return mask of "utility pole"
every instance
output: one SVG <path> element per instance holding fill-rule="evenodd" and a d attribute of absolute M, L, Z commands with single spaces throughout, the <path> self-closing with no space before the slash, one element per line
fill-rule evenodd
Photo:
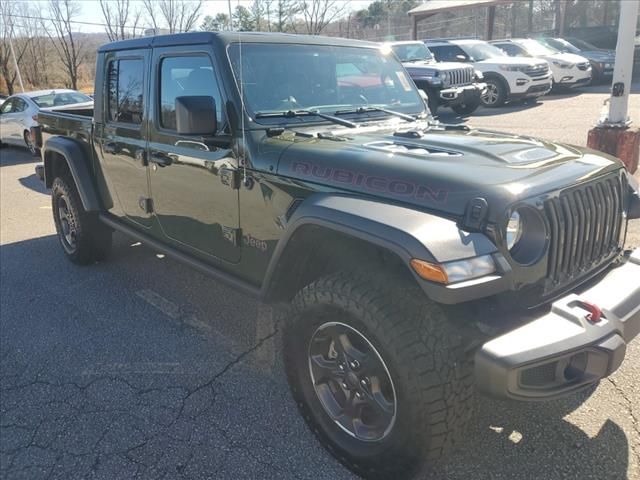
<path fill-rule="evenodd" d="M 231 0 L 228 0 L 228 4 L 229 20 L 229 29 L 232 30 L 233 30 L 233 20 L 232 15 L 233 17 L 231 2 Z"/>
<path fill-rule="evenodd" d="M 14 66 L 19 84 L 21 89 L 22 93 L 25 91 L 19 67 L 15 53 L 12 40 L 13 34 L 13 23 L 10 23 L 9 30 L 9 37 L 8 35 L 10 49 L 13 60 Z M 5 20 L 5 28 L 7 27 L 6 18 Z"/>
<path fill-rule="evenodd" d="M 620 12 L 614 71 L 611 93 L 607 111 L 599 120 L 595 128 L 589 132 L 588 141 L 589 147 L 617 156 L 624 162 L 628 170 L 632 173 L 638 168 L 638 158 L 640 154 L 640 127 L 630 128 L 631 124 L 628 115 L 628 106 L 633 66 L 635 30 L 638 16 L 640 1 L 621 1 L 620 6 Z"/>

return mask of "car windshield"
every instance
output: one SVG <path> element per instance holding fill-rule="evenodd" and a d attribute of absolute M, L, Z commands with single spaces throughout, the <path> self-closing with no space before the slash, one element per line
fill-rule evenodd
<path fill-rule="evenodd" d="M 552 55 L 558 53 L 560 51 L 550 46 L 546 46 L 540 42 L 532 39 L 526 39 L 522 40 L 518 40 L 516 43 L 523 47 L 530 55 L 535 56 L 539 56 Z"/>
<path fill-rule="evenodd" d="M 485 42 L 478 42 L 474 43 L 465 43 L 457 45 L 464 50 L 466 54 L 472 57 L 474 61 L 482 61 L 494 58 L 504 57 L 507 56 L 505 52 L 498 48 Z"/>
<path fill-rule="evenodd" d="M 581 40 L 576 38 L 572 38 L 568 40 L 570 41 L 569 42 L 582 51 L 596 51 L 601 49 L 583 40 Z"/>
<path fill-rule="evenodd" d="M 567 41 L 563 39 L 557 38 L 539 38 L 538 41 L 548 47 L 553 48 L 560 51 L 565 51 L 570 53 L 579 54 L 581 50 Z"/>
<path fill-rule="evenodd" d="M 425 104 L 401 64 L 391 52 L 372 48 L 341 46 L 257 43 L 234 43 L 229 46 L 228 53 L 238 87 L 243 93 L 246 109 L 253 118 L 259 113 L 260 123 L 320 121 L 318 116 L 284 115 L 280 117 L 264 114 L 304 110 L 311 110 L 329 114 L 353 110 L 353 116 L 389 116 L 380 110 L 364 109 L 357 111 L 359 107 L 378 107 L 409 114 L 425 114 Z"/>
<path fill-rule="evenodd" d="M 425 61 L 432 61 L 434 58 L 431 52 L 424 43 L 420 42 L 415 42 L 417 43 L 401 44 L 392 45 L 391 47 L 394 52 L 402 62 Z"/>
<path fill-rule="evenodd" d="M 31 98 L 39 107 L 43 108 L 61 106 L 74 104 L 88 102 L 92 101 L 92 98 L 79 92 L 50 92 L 52 93 L 31 97 Z"/>

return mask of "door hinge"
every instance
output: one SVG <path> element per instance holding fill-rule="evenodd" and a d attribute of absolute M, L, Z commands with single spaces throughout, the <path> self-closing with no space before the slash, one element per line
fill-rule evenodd
<path fill-rule="evenodd" d="M 225 168 L 221 168 L 219 172 L 220 173 L 220 177 L 222 184 L 230 187 L 233 189 L 239 189 L 240 185 L 241 176 L 240 175 L 240 171 L 236 169 Z"/>
<path fill-rule="evenodd" d="M 231 243 L 235 246 L 240 246 L 241 230 L 240 228 L 229 227 L 222 225 L 222 231 L 224 239 Z"/>
<path fill-rule="evenodd" d="M 153 202 L 151 198 L 144 197 L 140 197 L 139 200 L 139 205 L 140 209 L 144 211 L 145 213 L 149 214 L 153 212 Z"/>

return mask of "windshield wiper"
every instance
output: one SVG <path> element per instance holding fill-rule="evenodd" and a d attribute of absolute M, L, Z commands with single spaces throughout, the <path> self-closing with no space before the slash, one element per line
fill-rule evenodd
<path fill-rule="evenodd" d="M 317 111 L 299 109 L 295 110 L 292 110 L 276 112 L 258 112 L 255 114 L 255 118 L 274 118 L 278 117 L 293 118 L 301 116 L 315 116 L 349 128 L 355 128 L 358 126 L 356 123 L 330 115 L 324 114 Z"/>
<path fill-rule="evenodd" d="M 380 107 L 359 107 L 351 110 L 342 110 L 334 112 L 335 115 L 354 114 L 359 114 L 371 112 L 381 112 L 401 118 L 407 121 L 412 122 L 417 121 L 413 116 L 399 112 Z"/>

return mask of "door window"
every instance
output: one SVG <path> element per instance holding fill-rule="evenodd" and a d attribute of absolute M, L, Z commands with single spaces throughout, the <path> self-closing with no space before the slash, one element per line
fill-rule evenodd
<path fill-rule="evenodd" d="M 14 98 L 13 103 L 12 113 L 16 113 L 25 111 L 28 107 L 28 105 L 26 101 L 18 97 Z"/>
<path fill-rule="evenodd" d="M 3 103 L 1 109 L 0 107 L 0 112 L 3 113 L 10 113 L 12 110 L 13 105 L 15 99 L 8 99 Z"/>
<path fill-rule="evenodd" d="M 142 122 L 143 112 L 143 68 L 144 64 L 142 59 L 122 59 L 109 62 L 107 78 L 107 89 L 108 117 L 110 121 L 126 123 L 138 125 Z"/>
<path fill-rule="evenodd" d="M 202 55 L 200 56 L 186 56 L 166 57 L 161 61 L 160 76 L 160 92 L 159 119 L 161 127 L 170 130 L 176 130 L 176 124 L 175 101 L 178 96 L 210 96 L 214 98 L 216 106 L 216 114 L 218 125 L 222 125 L 222 101 L 212 64 L 208 56 Z"/>

